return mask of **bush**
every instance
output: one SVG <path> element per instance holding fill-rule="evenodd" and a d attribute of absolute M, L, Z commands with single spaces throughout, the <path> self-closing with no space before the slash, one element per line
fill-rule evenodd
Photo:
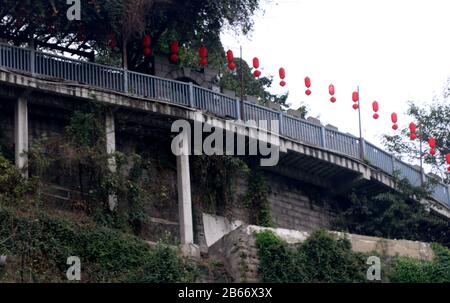
<path fill-rule="evenodd" d="M 27 216 L 19 215 L 4 207 L 0 207 L 0 253 L 5 253 L 9 255 L 11 260 L 21 260 L 19 272 L 26 270 L 29 277 L 33 277 L 33 281 L 45 281 L 49 279 L 47 272 L 60 274 L 53 280 L 64 281 L 67 268 L 66 261 L 69 256 L 77 256 L 81 259 L 83 271 L 82 278 L 88 276 L 82 281 L 97 282 L 113 282 L 128 281 L 130 277 L 134 277 L 133 281 L 140 282 L 192 282 L 195 277 L 193 269 L 185 264 L 184 260 L 177 255 L 170 247 L 162 246 L 153 249 L 144 241 L 134 236 L 128 235 L 112 229 L 101 227 L 78 227 L 66 220 L 52 217 L 40 212 Z M 16 282 L 19 277 L 13 277 Z"/>
<path fill-rule="evenodd" d="M 352 252 L 349 241 L 345 239 L 341 239 L 337 240 L 334 236 L 324 231 L 319 231 L 314 233 L 303 243 L 296 250 L 290 247 L 271 232 L 261 232 L 256 235 L 256 243 L 260 260 L 258 273 L 262 282 L 362 282 L 365 278 L 364 258 L 359 254 Z"/>

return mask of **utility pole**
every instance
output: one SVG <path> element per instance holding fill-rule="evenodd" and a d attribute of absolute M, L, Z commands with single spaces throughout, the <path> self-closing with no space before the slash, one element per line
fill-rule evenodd
<path fill-rule="evenodd" d="M 361 99 L 360 94 L 359 85 L 357 86 L 358 100 L 358 109 L 359 127 L 359 137 L 360 149 L 359 147 L 360 155 L 360 159 L 363 160 L 364 160 L 365 153 L 364 148 L 364 139 L 362 135 L 362 129 L 361 110 Z"/>

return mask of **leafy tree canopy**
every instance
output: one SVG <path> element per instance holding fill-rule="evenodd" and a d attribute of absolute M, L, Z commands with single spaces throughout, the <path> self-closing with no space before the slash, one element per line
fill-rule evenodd
<path fill-rule="evenodd" d="M 401 130 L 398 135 L 384 135 L 384 143 L 387 149 L 395 154 L 397 157 L 405 159 L 410 162 L 416 162 L 420 157 L 420 141 L 422 141 L 422 154 L 424 163 L 429 164 L 433 173 L 441 177 L 446 183 L 450 183 L 450 181 L 445 160 L 445 154 L 450 153 L 450 78 L 446 84 L 440 96 L 436 96 L 431 103 L 422 107 L 411 101 L 407 113 L 411 118 L 410 122 L 414 122 L 417 126 L 417 131 L 418 139 L 412 141 L 409 137 L 409 126 Z M 429 154 L 428 137 L 432 137 L 436 139 L 436 154 L 433 156 Z"/>

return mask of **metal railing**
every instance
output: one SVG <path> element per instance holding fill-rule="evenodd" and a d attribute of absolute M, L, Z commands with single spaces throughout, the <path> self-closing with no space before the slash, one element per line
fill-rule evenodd
<path fill-rule="evenodd" d="M 0 67 L 36 75 L 62 79 L 100 88 L 129 94 L 141 97 L 170 102 L 190 107 L 198 108 L 222 117 L 257 121 L 266 120 L 268 125 L 257 125 L 273 131 L 272 122 L 277 123 L 279 133 L 294 140 L 332 150 L 359 159 L 361 145 L 357 137 L 324 127 L 299 118 L 294 117 L 272 109 L 245 101 L 241 104 L 239 100 L 192 84 L 129 71 L 122 69 L 64 57 L 0 43 Z M 395 158 L 385 151 L 368 142 L 364 142 L 364 149 L 365 159 L 372 165 L 391 175 L 396 171 L 416 186 L 421 184 L 422 172 L 414 167 Z M 436 200 L 450 207 L 450 194 L 448 186 L 439 181 L 435 186 L 432 195 Z M 431 177 L 426 176 L 425 181 Z"/>

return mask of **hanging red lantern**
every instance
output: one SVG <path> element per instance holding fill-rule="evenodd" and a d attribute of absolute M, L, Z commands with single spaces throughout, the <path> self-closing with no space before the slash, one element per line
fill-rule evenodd
<path fill-rule="evenodd" d="M 172 54 L 170 57 L 170 61 L 175 63 L 178 62 L 179 58 L 177 54 Z"/>
<path fill-rule="evenodd" d="M 311 84 L 311 81 L 309 77 L 305 77 L 304 82 L 305 82 L 305 86 L 308 88 L 310 88 Z"/>
<path fill-rule="evenodd" d="M 413 122 L 412 121 L 409 125 L 410 133 L 416 133 L 416 124 Z"/>
<path fill-rule="evenodd" d="M 355 102 L 359 101 L 359 95 L 357 91 L 356 91 L 352 93 L 352 98 L 353 102 Z"/>
<path fill-rule="evenodd" d="M 305 92 L 305 93 L 307 96 L 311 95 L 311 90 L 309 89 L 308 88 Z"/>
<path fill-rule="evenodd" d="M 436 153 L 436 152 L 435 148 L 431 148 L 430 151 L 430 155 L 434 156 Z"/>
<path fill-rule="evenodd" d="M 145 48 L 149 48 L 151 45 L 151 36 L 148 34 L 146 34 L 143 39 L 143 47 Z"/>
<path fill-rule="evenodd" d="M 256 56 L 254 59 L 253 57 L 253 68 L 258 69 L 259 67 L 259 60 Z"/>
<path fill-rule="evenodd" d="M 336 102 L 336 98 L 334 96 L 330 98 L 330 100 L 333 104 L 334 103 Z"/>
<path fill-rule="evenodd" d="M 178 41 L 174 41 L 170 42 L 170 50 L 172 54 L 178 54 L 179 50 L 179 46 Z"/>
<path fill-rule="evenodd" d="M 394 111 L 391 115 L 391 119 L 392 123 L 395 123 L 393 124 L 397 123 L 398 119 L 397 121 L 397 115 Z"/>
<path fill-rule="evenodd" d="M 205 66 L 207 65 L 207 59 L 202 57 L 201 59 L 200 57 L 200 63 L 199 61 L 200 65 Z"/>
<path fill-rule="evenodd" d="M 430 147 L 430 148 L 434 149 L 436 146 L 436 142 L 435 138 L 431 137 L 428 139 L 428 143 Z"/>
<path fill-rule="evenodd" d="M 360 106 L 356 103 L 355 103 L 352 105 L 353 109 L 357 110 L 359 107 Z"/>
<path fill-rule="evenodd" d="M 335 88 L 333 84 L 330 84 L 329 87 L 329 93 L 332 97 L 335 93 Z"/>
<path fill-rule="evenodd" d="M 280 68 L 279 71 L 279 77 L 282 79 L 286 78 L 285 77 L 285 69 L 284 68 Z"/>
<path fill-rule="evenodd" d="M 373 117 L 376 121 L 379 117 L 380 116 L 376 113 L 375 114 L 374 112 Z"/>
<path fill-rule="evenodd" d="M 283 87 L 287 84 L 286 83 L 283 79 L 280 83 L 280 86 Z"/>
<path fill-rule="evenodd" d="M 257 78 L 261 76 L 261 72 L 259 70 L 255 70 L 253 73 L 254 77 Z"/>
<path fill-rule="evenodd" d="M 226 54 L 227 58 L 227 60 L 230 64 L 234 59 L 234 55 L 232 50 L 228 50 Z"/>
<path fill-rule="evenodd" d="M 375 101 L 372 103 L 372 107 L 374 112 L 378 112 L 379 108 L 379 105 L 377 101 Z"/>
<path fill-rule="evenodd" d="M 148 57 L 149 56 L 150 56 L 152 52 L 150 48 L 149 47 L 145 47 L 143 51 L 144 56 Z"/>
<path fill-rule="evenodd" d="M 228 62 L 228 67 L 230 70 L 234 70 L 236 68 L 236 64 L 234 62 L 230 62 L 229 64 Z"/>
<path fill-rule="evenodd" d="M 199 54 L 200 58 L 206 58 L 207 54 L 207 48 L 205 46 L 201 46 L 199 49 Z"/>
<path fill-rule="evenodd" d="M 418 138 L 417 137 L 416 133 L 410 133 L 410 140 L 414 140 Z"/>
<path fill-rule="evenodd" d="M 392 128 L 393 130 L 397 130 L 398 129 L 398 125 L 394 123 L 392 126 Z"/>
<path fill-rule="evenodd" d="M 450 166 L 450 153 L 449 153 L 445 155 L 445 157 L 447 164 L 449 164 Z"/>

